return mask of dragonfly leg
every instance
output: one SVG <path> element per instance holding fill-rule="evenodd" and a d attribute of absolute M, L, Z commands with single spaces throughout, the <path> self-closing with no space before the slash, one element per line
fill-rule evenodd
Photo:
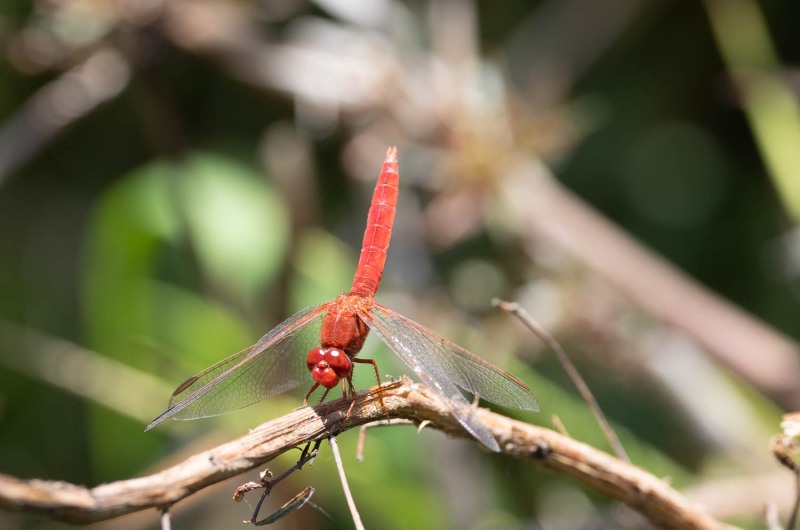
<path fill-rule="evenodd" d="M 303 407 L 307 406 L 308 400 L 310 396 L 313 392 L 315 390 L 320 386 L 320 383 L 316 382 L 313 385 L 306 395 L 303 403 Z M 324 400 L 324 396 L 323 394 L 323 398 Z"/>
<path fill-rule="evenodd" d="M 381 384 L 379 372 L 376 361 L 374 359 L 370 359 L 352 358 L 353 362 L 365 364 L 371 364 L 374 369 L 377 383 L 378 387 Z M 382 407 L 385 411 L 386 409 L 383 399 L 383 391 L 379 388 L 379 399 Z M 387 412 L 387 419 L 389 419 L 388 410 Z M 351 390 L 352 388 L 352 382 L 351 384 Z"/>
<path fill-rule="evenodd" d="M 322 395 L 319 402 L 321 403 L 325 399 L 327 395 L 330 391 L 329 387 L 328 389 L 327 387 L 325 391 Z"/>
<path fill-rule="evenodd" d="M 379 372 L 376 361 L 374 359 L 370 359 L 352 358 L 353 362 L 365 364 L 370 364 L 373 366 L 375 373 L 377 383 L 379 386 L 381 382 L 380 379 Z"/>
<path fill-rule="evenodd" d="M 345 413 L 345 418 L 349 418 L 350 415 L 354 407 L 356 400 L 356 393 L 352 381 L 352 373 L 346 377 L 348 385 L 349 384 L 351 403 L 346 414 Z M 342 383 L 344 398 L 347 398 L 347 392 L 344 379 Z"/>

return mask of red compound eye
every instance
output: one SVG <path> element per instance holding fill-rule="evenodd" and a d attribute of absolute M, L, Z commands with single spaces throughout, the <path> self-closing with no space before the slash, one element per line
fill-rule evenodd
<path fill-rule="evenodd" d="M 346 353 L 338 349 L 332 349 L 325 352 L 325 359 L 331 367 L 340 378 L 343 378 L 349 375 L 352 369 L 352 364 Z"/>
<path fill-rule="evenodd" d="M 347 354 L 337 348 L 325 349 L 318 347 L 309 351 L 307 358 L 307 367 L 311 371 L 313 379 L 322 386 L 329 388 L 336 386 L 341 379 L 348 376 L 352 369 L 352 364 Z"/>
<path fill-rule="evenodd" d="M 315 365 L 320 361 L 324 359 L 324 351 L 321 347 L 317 347 L 310 350 L 307 356 L 307 366 L 310 371 L 314 369 Z"/>

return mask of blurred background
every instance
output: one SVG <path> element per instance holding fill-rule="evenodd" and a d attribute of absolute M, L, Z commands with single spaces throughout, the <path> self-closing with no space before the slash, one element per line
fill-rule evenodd
<path fill-rule="evenodd" d="M 764 506 L 773 502 L 785 522 L 793 497 L 793 478 L 773 461 L 767 446 L 783 412 L 800 409 L 800 303 L 800 150 L 798 2 L 773 0 L 640 1 L 600 0 L 473 2 L 468 1 L 220 0 L 3 0 L 0 17 L 0 473 L 94 485 L 155 472 L 298 407 L 305 388 L 219 418 L 163 424 L 146 434 L 143 427 L 165 408 L 171 391 L 191 374 L 248 345 L 297 309 L 327 300 L 350 288 L 372 189 L 388 145 L 399 146 L 401 198 L 379 301 L 520 376 L 543 403 L 540 414 L 503 413 L 549 427 L 556 415 L 573 437 L 608 451 L 598 427 L 549 351 L 509 316 L 491 307 L 493 296 L 518 301 L 563 343 L 592 387 L 635 464 L 650 470 L 718 517 L 746 527 L 762 527 Z M 353 492 L 367 528 L 647 528 L 642 517 L 568 480 L 430 431 L 398 426 L 369 431 L 364 463 L 354 461 L 356 431 L 339 436 Z M 264 514 L 311 484 L 315 503 L 279 522 L 280 528 L 347 528 L 352 525 L 327 445 L 319 458 L 273 491 Z M 174 528 L 236 528 L 252 508 L 229 500 L 235 486 L 258 477 L 255 471 L 197 494 L 172 508 Z M 377 358 L 382 374 L 409 373 L 372 337 L 361 355 Z M 157 528 L 158 514 L 152 510 L 100 524 L 96 528 Z M 2 528 L 63 528 L 42 517 L 0 513 Z M 294 452 L 268 464 L 278 473 L 296 461 Z M 359 389 L 374 384 L 364 369 L 356 379 Z"/>

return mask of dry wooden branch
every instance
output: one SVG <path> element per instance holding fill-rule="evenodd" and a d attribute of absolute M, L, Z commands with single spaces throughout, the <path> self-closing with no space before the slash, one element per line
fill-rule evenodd
<path fill-rule="evenodd" d="M 0 475 L 0 509 L 46 514 L 54 518 L 75 523 L 90 523 L 149 508 L 164 508 L 210 485 L 259 466 L 296 446 L 343 432 L 349 429 L 386 417 L 387 410 L 393 418 L 405 418 L 418 422 L 427 421 L 433 427 L 454 436 L 469 437 L 448 413 L 448 408 L 424 388 L 405 379 L 382 385 L 385 409 L 381 408 L 377 388 L 360 393 L 350 416 L 344 417 L 351 403 L 342 399 L 320 404 L 312 408 L 301 408 L 258 427 L 238 439 L 196 455 L 173 467 L 149 476 L 101 485 L 91 489 L 62 482 L 26 480 Z M 541 468 L 565 474 L 593 489 L 630 506 L 661 527 L 688 529 L 721 529 L 730 527 L 713 519 L 653 475 L 584 444 L 550 430 L 511 419 L 482 409 L 480 416 L 498 441 L 504 454 L 534 463 Z"/>

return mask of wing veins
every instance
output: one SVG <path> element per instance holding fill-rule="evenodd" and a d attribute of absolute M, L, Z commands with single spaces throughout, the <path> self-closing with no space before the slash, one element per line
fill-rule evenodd
<path fill-rule="evenodd" d="M 437 365 L 446 367 L 449 375 L 455 385 L 469 393 L 476 394 L 488 401 L 509 407 L 532 411 L 538 410 L 538 401 L 527 386 L 515 376 L 456 344 L 441 337 L 417 323 L 377 303 L 373 303 L 372 310 L 373 319 L 388 329 L 391 335 L 405 335 L 410 341 L 419 343 L 419 351 L 410 354 L 434 374 L 443 371 Z M 405 324 L 401 334 L 389 321 L 389 317 L 393 320 L 398 320 Z M 414 333 L 409 337 L 409 331 Z"/>
<path fill-rule="evenodd" d="M 222 360 L 192 377 L 194 381 L 172 396 L 168 409 L 149 424 L 146 430 L 150 430 L 159 423 L 177 414 L 192 405 L 209 392 L 214 386 L 273 346 L 280 348 L 276 354 L 271 357 L 272 361 L 265 365 L 260 372 L 262 376 L 270 372 L 275 363 L 282 359 L 286 350 L 290 348 L 301 329 L 307 324 L 320 316 L 326 305 L 325 303 L 307 308 L 296 313 L 274 328 L 248 349 L 245 349 Z M 182 395 L 205 376 L 230 362 L 237 362 L 235 364 L 198 388 L 182 399 L 176 402 L 177 398 Z M 231 383 L 244 376 L 250 376 L 244 371 L 239 371 L 230 382 Z M 294 384 L 275 393 L 279 393 L 298 385 Z M 237 357 L 242 356 L 243 352 L 247 352 L 242 359 L 237 361 Z M 276 339 L 278 331 L 284 332 Z"/>
<path fill-rule="evenodd" d="M 398 355 L 430 389 L 435 394 L 441 397 L 447 405 L 453 416 L 464 428 L 469 433 L 492 451 L 499 452 L 499 446 L 488 429 L 478 417 L 476 411 L 464 397 L 455 385 L 447 377 L 435 377 L 432 370 L 426 370 L 431 367 L 422 361 L 414 354 L 409 345 L 403 342 L 386 324 L 380 313 L 359 312 L 359 315 L 372 331 Z M 394 317 L 398 315 L 393 312 Z"/>

